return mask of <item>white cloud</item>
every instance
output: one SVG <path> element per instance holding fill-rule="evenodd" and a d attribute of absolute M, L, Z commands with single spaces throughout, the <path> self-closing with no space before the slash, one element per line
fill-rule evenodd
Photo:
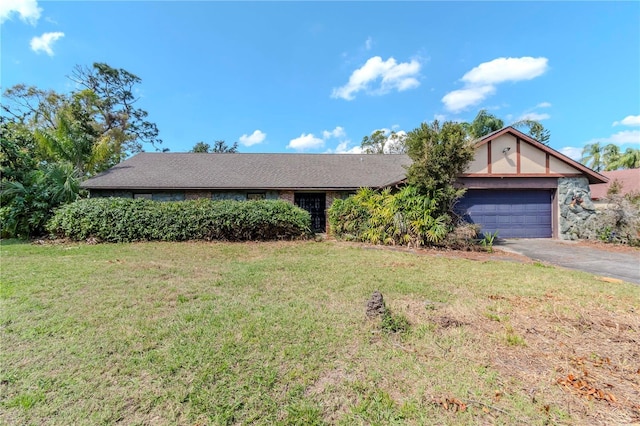
<path fill-rule="evenodd" d="M 385 61 L 379 56 L 371 57 L 361 68 L 355 70 L 351 75 L 347 84 L 338 88 L 334 88 L 331 97 L 352 100 L 355 98 L 354 94 L 361 91 L 365 91 L 365 93 L 381 95 L 389 92 L 393 90 L 402 91 L 418 87 L 420 83 L 417 78 L 422 65 L 415 59 L 404 63 L 399 63 L 392 57 Z M 379 87 L 374 83 L 379 81 Z"/>
<path fill-rule="evenodd" d="M 330 150 L 332 149 L 327 150 L 327 153 L 348 154 L 358 154 L 362 153 L 362 148 L 359 146 L 355 146 L 350 148 L 348 147 L 351 142 L 350 140 L 344 140 L 338 144 L 335 150 Z"/>
<path fill-rule="evenodd" d="M 346 134 L 344 130 L 341 126 L 337 126 L 334 130 L 330 131 L 324 130 L 323 133 L 323 139 L 336 138 L 343 138 L 347 135 Z"/>
<path fill-rule="evenodd" d="M 611 143 L 619 145 L 628 144 L 640 144 L 640 130 L 624 130 L 616 133 L 608 137 L 602 138 L 595 138 L 589 141 L 585 142 L 585 145 L 597 142 L 599 142 L 602 144 L 607 144 Z"/>
<path fill-rule="evenodd" d="M 623 125 L 626 126 L 640 126 L 640 115 L 632 116 L 634 115 L 629 115 L 622 120 L 620 121 L 614 121 L 613 126 Z"/>
<path fill-rule="evenodd" d="M 299 151 L 303 151 L 311 149 L 319 148 L 324 146 L 324 139 L 315 137 L 313 134 L 303 134 L 299 137 L 291 140 L 287 146 L 287 148 L 293 149 Z"/>
<path fill-rule="evenodd" d="M 371 50 L 373 42 L 372 38 L 370 37 L 369 36 L 365 42 L 365 50 Z"/>
<path fill-rule="evenodd" d="M 538 104 L 537 103 L 536 108 L 548 108 L 552 106 L 552 104 L 548 102 L 542 102 Z"/>
<path fill-rule="evenodd" d="M 263 142 L 266 137 L 266 133 L 264 133 L 259 129 L 254 131 L 251 135 L 243 134 L 239 139 L 240 143 L 245 146 L 250 146 L 258 144 Z"/>
<path fill-rule="evenodd" d="M 517 121 L 526 120 L 540 121 L 548 119 L 552 116 L 546 113 L 528 112 L 530 113 L 526 113 L 519 117 Z"/>
<path fill-rule="evenodd" d="M 548 70 L 548 59 L 541 57 L 537 58 L 529 57 L 523 57 L 519 58 L 499 58 L 481 64 L 465 74 L 461 79 L 466 83 L 472 85 L 479 85 L 496 84 L 511 81 L 513 82 L 532 79 L 541 75 Z"/>
<path fill-rule="evenodd" d="M 37 0 L 3 0 L 0 3 L 0 24 L 11 18 L 13 14 L 18 14 L 21 20 L 32 25 L 36 24 L 41 15 L 42 9 L 38 7 Z"/>
<path fill-rule="evenodd" d="M 564 147 L 559 150 L 559 151 L 566 156 L 576 161 L 580 160 L 582 156 L 582 152 L 583 148 L 579 147 Z"/>
<path fill-rule="evenodd" d="M 478 104 L 497 91 L 495 85 L 506 82 L 514 82 L 533 79 L 545 73 L 548 68 L 548 59 L 543 57 L 535 58 L 531 57 L 507 58 L 502 57 L 479 65 L 468 72 L 461 79 L 465 84 L 464 88 L 447 93 L 442 99 L 446 109 L 453 112 L 458 112 Z"/>
<path fill-rule="evenodd" d="M 32 38 L 30 45 L 32 50 L 37 53 L 41 52 L 41 51 L 46 53 L 50 56 L 54 55 L 52 48 L 53 43 L 60 38 L 64 37 L 64 33 L 60 32 L 48 32 L 50 33 L 45 33 L 38 37 Z"/>
<path fill-rule="evenodd" d="M 487 85 L 483 86 L 457 90 L 447 93 L 442 99 L 446 109 L 453 112 L 459 112 L 466 108 L 477 104 L 483 101 L 487 97 L 495 93 L 495 87 L 492 85 Z"/>

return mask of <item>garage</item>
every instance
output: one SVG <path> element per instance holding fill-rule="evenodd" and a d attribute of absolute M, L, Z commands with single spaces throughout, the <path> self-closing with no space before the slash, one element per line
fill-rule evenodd
<path fill-rule="evenodd" d="M 468 191 L 458 204 L 456 210 L 469 223 L 480 224 L 482 234 L 498 232 L 498 238 L 552 238 L 552 190 L 509 190 L 473 189 Z"/>

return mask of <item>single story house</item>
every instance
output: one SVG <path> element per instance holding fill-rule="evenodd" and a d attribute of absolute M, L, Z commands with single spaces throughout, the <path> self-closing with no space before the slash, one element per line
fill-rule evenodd
<path fill-rule="evenodd" d="M 88 189 L 92 197 L 110 197 L 147 198 L 157 200 L 183 200 L 199 198 L 246 200 L 255 199 L 284 199 L 310 211 L 315 231 L 326 230 L 326 211 L 335 199 L 346 197 L 362 187 L 381 188 L 402 185 L 411 159 L 407 155 L 345 154 L 207 154 L 185 153 L 141 153 L 82 183 L 83 188 Z M 499 237 L 573 238 L 575 228 L 592 213 L 589 195 L 589 184 L 608 182 L 605 177 L 582 165 L 511 127 L 507 127 L 486 136 L 477 142 L 475 158 L 466 172 L 459 177 L 459 184 L 469 190 L 458 206 L 458 210 L 468 221 L 481 224 L 483 232 L 498 232 Z"/>
<path fill-rule="evenodd" d="M 590 185 L 591 197 L 596 205 L 606 205 L 606 200 L 610 188 L 616 181 L 619 186 L 619 195 L 623 196 L 634 193 L 640 195 L 640 169 L 623 169 L 625 170 L 604 171 L 600 173 L 609 179 L 609 183 L 598 183 Z"/>

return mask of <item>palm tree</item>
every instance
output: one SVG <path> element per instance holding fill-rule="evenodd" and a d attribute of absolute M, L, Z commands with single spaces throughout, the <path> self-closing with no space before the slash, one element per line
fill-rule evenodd
<path fill-rule="evenodd" d="M 613 144 L 609 144 L 604 147 L 602 157 L 603 165 L 605 170 L 608 171 L 617 169 L 620 166 L 618 165 L 621 155 L 619 146 Z"/>
<path fill-rule="evenodd" d="M 619 167 L 624 168 L 631 169 L 640 168 L 640 149 L 627 148 L 623 154 L 622 153 L 618 161 Z"/>
<path fill-rule="evenodd" d="M 478 139 L 488 134 L 501 129 L 504 127 L 504 122 L 499 118 L 483 109 L 481 109 L 471 123 L 463 123 L 464 127 L 472 139 Z"/>
<path fill-rule="evenodd" d="M 80 178 L 101 171 L 111 165 L 109 159 L 114 156 L 107 137 L 97 137 L 88 126 L 78 122 L 67 111 L 61 111 L 55 119 L 56 127 L 49 129 L 39 129 L 34 132 L 35 138 L 46 159 L 52 162 L 70 163 L 75 170 L 75 177 Z"/>
<path fill-rule="evenodd" d="M 470 137 L 475 140 L 495 131 L 502 129 L 505 125 L 503 120 L 483 109 L 477 115 L 471 123 L 463 123 Z M 545 145 L 549 143 L 550 133 L 539 121 L 528 119 L 524 119 L 512 123 L 511 126 L 519 129 L 524 127 L 528 130 L 528 134 L 535 139 Z"/>
<path fill-rule="evenodd" d="M 592 169 L 597 172 L 601 171 L 603 167 L 602 157 L 603 153 L 603 149 L 598 141 L 592 144 L 588 144 L 583 148 L 581 162 Z"/>

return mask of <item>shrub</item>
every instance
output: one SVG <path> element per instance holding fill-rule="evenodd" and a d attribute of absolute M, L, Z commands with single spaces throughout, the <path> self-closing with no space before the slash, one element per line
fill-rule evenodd
<path fill-rule="evenodd" d="M 160 240 L 164 241 L 205 240 L 226 240 L 233 241 L 287 239 L 304 237 L 310 234 L 310 218 L 309 213 L 289 203 L 279 200 L 236 201 L 214 201 L 206 199 L 168 202 L 160 202 L 143 199 L 105 198 L 95 198 L 78 201 L 64 206 L 56 211 L 47 228 L 53 235 L 78 240 L 93 238 L 107 242 L 122 242 Z"/>
<path fill-rule="evenodd" d="M 395 244 L 419 246 L 427 244 L 440 244 L 450 230 L 450 217 L 445 214 L 436 215 L 439 205 L 439 198 L 419 194 L 415 187 L 408 186 L 394 194 L 388 188 L 380 192 L 369 189 L 361 189 L 353 196 L 345 200 L 336 200 L 329 210 L 329 220 L 331 232 L 338 238 L 368 242 L 375 244 Z"/>

